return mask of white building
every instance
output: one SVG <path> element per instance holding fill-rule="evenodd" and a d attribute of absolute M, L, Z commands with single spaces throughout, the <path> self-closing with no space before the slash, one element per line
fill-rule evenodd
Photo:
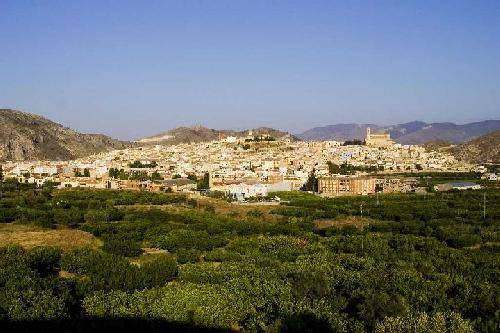
<path fill-rule="evenodd" d="M 232 185 L 229 188 L 229 193 L 231 198 L 239 201 L 243 201 L 247 198 L 261 196 L 267 196 L 268 192 L 266 186 L 259 183 L 251 185 L 243 183 Z"/>

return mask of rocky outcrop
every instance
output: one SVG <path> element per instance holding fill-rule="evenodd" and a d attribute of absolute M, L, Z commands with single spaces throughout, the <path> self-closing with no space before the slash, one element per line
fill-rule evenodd
<path fill-rule="evenodd" d="M 106 151 L 125 148 L 131 146 L 131 143 L 113 139 L 104 135 L 98 134 L 82 134 L 40 116 L 28 113 L 7 109 L 0 109 L 0 160 L 11 160 L 15 161 L 26 160 L 67 160 Z"/>
<path fill-rule="evenodd" d="M 453 154 L 458 159 L 472 163 L 489 163 L 500 164 L 500 131 L 495 131 L 495 132 L 485 135 L 461 145 L 456 146 L 449 149 L 449 152 Z"/>

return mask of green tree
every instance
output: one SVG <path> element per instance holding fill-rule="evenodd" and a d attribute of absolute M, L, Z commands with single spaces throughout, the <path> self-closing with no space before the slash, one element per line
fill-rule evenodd
<path fill-rule="evenodd" d="M 154 171 L 151 175 L 150 177 L 152 181 L 157 180 L 163 180 L 163 177 L 158 173 L 160 172 Z"/>
<path fill-rule="evenodd" d="M 105 241 L 103 246 L 103 250 L 109 253 L 117 255 L 121 255 L 127 257 L 135 257 L 141 255 L 143 251 L 139 244 L 135 241 L 124 237 L 112 236 L 113 237 L 108 237 Z"/>
<path fill-rule="evenodd" d="M 197 185 L 197 189 L 209 189 L 209 177 L 210 177 L 208 172 L 206 172 L 203 177 L 202 179 L 198 180 Z"/>
<path fill-rule="evenodd" d="M 305 184 L 303 185 L 302 190 L 306 191 L 310 191 L 317 192 L 318 190 L 318 180 L 316 176 L 315 175 L 315 171 L 313 170 L 310 174 Z"/>
<path fill-rule="evenodd" d="M 141 268 L 145 275 L 148 280 L 148 284 L 152 286 L 162 286 L 169 281 L 175 278 L 178 273 L 178 269 L 177 262 L 173 256 L 167 255 L 163 255 L 152 261 L 149 261 L 143 264 Z"/>
<path fill-rule="evenodd" d="M 348 140 L 343 143 L 343 146 L 354 145 L 364 145 L 366 144 L 365 141 L 364 141 L 357 139 L 353 139 L 355 140 Z"/>
<path fill-rule="evenodd" d="M 0 166 L 0 199 L 2 199 L 3 193 L 3 168 L 1 164 Z"/>

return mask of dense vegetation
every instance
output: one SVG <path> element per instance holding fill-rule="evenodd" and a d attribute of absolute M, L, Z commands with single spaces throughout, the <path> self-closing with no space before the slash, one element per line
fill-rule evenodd
<path fill-rule="evenodd" d="M 344 141 L 342 145 L 344 146 L 355 145 L 364 145 L 366 144 L 364 140 L 355 139 L 353 140 L 348 140 Z"/>
<path fill-rule="evenodd" d="M 158 180 L 163 180 L 163 178 L 156 170 L 150 174 L 145 171 L 132 171 L 128 172 L 123 169 L 111 168 L 108 172 L 108 176 L 114 179 L 125 180 L 137 180 L 142 181 L 153 180 L 151 181 Z M 145 168 L 148 166 L 141 166 L 135 165 L 134 168 Z"/>
<path fill-rule="evenodd" d="M 384 167 L 382 166 L 371 165 L 369 166 L 357 166 L 346 163 L 343 163 L 339 165 L 334 163 L 330 161 L 327 162 L 328 165 L 329 173 L 332 174 L 348 175 L 352 175 L 356 174 L 357 171 L 366 172 L 372 172 L 383 171 Z"/>
<path fill-rule="evenodd" d="M 246 213 L 222 212 L 181 195 L 118 191 L 36 189 L 14 182 L 3 183 L 3 194 L 0 200 L 0 222 L 37 225 L 46 228 L 77 228 L 90 232 L 104 242 L 101 248 L 76 248 L 66 253 L 55 247 L 22 248 L 16 245 L 0 248 L 0 320 L 26 320 L 152 319 L 212 328 L 266 331 L 399 332 L 497 332 L 500 324 L 499 247 L 500 190 L 494 189 L 421 195 L 388 195 L 326 199 L 303 193 L 276 193 L 284 202 L 270 213 L 254 209 Z M 146 248 L 162 249 L 158 255 L 142 254 Z M 342 223 L 351 220 L 361 223 Z"/>

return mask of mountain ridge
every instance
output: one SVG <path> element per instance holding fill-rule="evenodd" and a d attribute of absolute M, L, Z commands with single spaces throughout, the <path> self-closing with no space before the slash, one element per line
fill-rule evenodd
<path fill-rule="evenodd" d="M 450 122 L 432 123 L 428 123 L 421 121 L 414 121 L 395 125 L 381 126 L 374 124 L 360 124 L 354 123 L 329 125 L 321 127 L 312 128 L 297 135 L 301 139 L 309 141 L 336 140 L 340 141 L 357 139 L 362 141 L 365 137 L 367 127 L 369 127 L 374 131 L 387 131 L 396 142 L 404 144 L 423 144 L 427 142 L 441 140 L 457 144 L 465 142 L 500 129 L 500 120 L 486 120 L 484 121 L 474 122 L 460 125 Z"/>
<path fill-rule="evenodd" d="M 288 138 L 294 140 L 336 140 L 340 141 L 365 138 L 367 126 L 375 132 L 380 131 L 388 131 L 396 142 L 407 144 L 423 144 L 429 142 L 448 142 L 455 145 L 459 145 L 500 129 L 500 120 L 489 120 L 458 125 L 451 122 L 435 123 L 428 123 L 421 121 L 414 121 L 396 125 L 382 126 L 371 124 L 343 123 L 313 128 L 295 136 L 287 132 L 268 127 L 260 127 L 249 130 L 235 130 L 213 129 L 202 126 L 179 127 L 151 136 L 143 138 L 133 142 L 117 140 L 102 134 L 86 134 L 78 132 L 41 116 L 35 114 L 9 109 L 0 109 L 0 160 L 11 160 L 15 161 L 30 160 L 68 160 L 110 150 L 154 144 L 171 145 L 182 143 L 206 142 L 225 138 L 229 136 L 246 137 L 250 131 L 255 135 L 269 135 L 278 140 Z M 463 152 L 475 150 L 463 148 Z"/>
<path fill-rule="evenodd" d="M 298 139 L 286 132 L 268 127 L 260 127 L 253 129 L 239 131 L 214 129 L 202 126 L 197 126 L 187 127 L 183 126 L 168 130 L 152 136 L 133 141 L 140 144 L 168 144 L 190 143 L 203 142 L 216 140 L 230 136 L 241 137 L 246 137 L 250 131 L 255 135 L 268 135 L 277 139 L 281 139 L 286 137 L 290 137 L 294 140 Z"/>
<path fill-rule="evenodd" d="M 129 147 L 133 144 L 129 142 L 117 140 L 102 134 L 86 134 L 77 132 L 69 128 L 38 115 L 30 113 L 9 109 L 0 109 L 0 160 L 11 160 L 15 161 L 32 160 L 67 160 L 85 156 L 105 151 Z"/>

